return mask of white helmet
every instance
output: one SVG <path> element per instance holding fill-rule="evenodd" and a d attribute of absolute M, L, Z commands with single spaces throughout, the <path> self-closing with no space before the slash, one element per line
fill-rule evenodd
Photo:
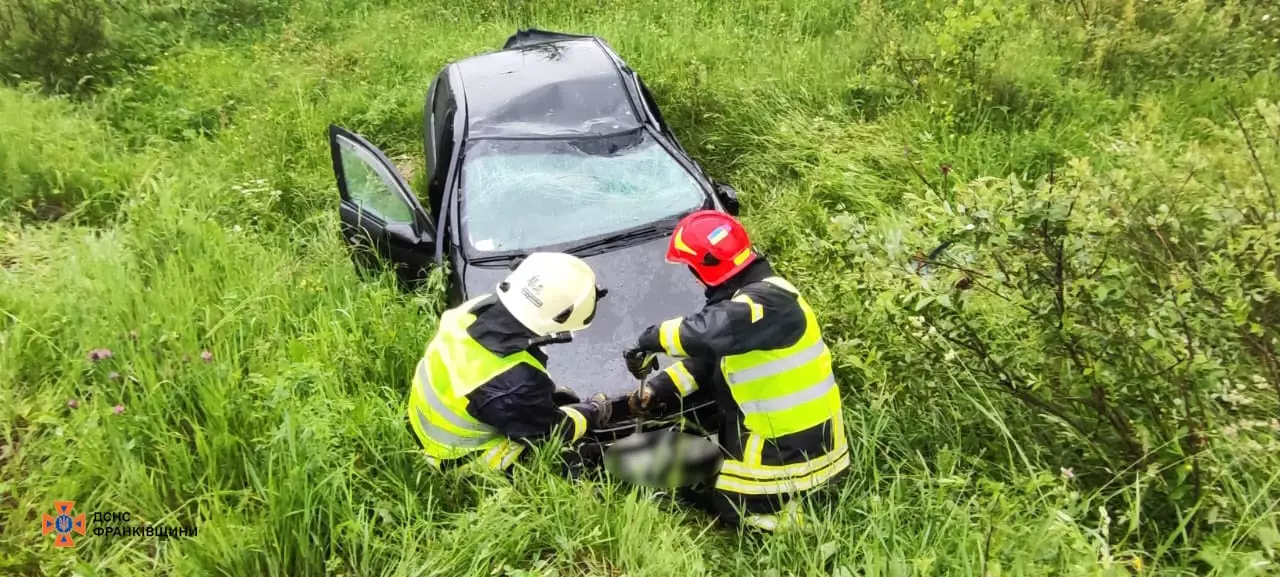
<path fill-rule="evenodd" d="M 546 336 L 554 333 L 576 331 L 586 328 L 594 316 L 598 298 L 605 292 L 597 289 L 594 272 L 582 259 L 568 254 L 542 252 L 529 254 L 497 288 L 498 298 L 513 316 L 527 328 L 539 336 Z"/>

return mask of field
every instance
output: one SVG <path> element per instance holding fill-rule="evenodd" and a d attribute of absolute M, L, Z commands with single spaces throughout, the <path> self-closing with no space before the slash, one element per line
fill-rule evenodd
<path fill-rule="evenodd" d="M 311 0 L 0 0 L 0 550 L 0 573 L 8 575 L 942 575 L 1275 575 L 1280 562 L 1280 7 L 1261 1 L 776 0 L 487 1 Z M 422 101 L 434 73 L 447 61 L 494 48 L 522 26 L 601 35 L 646 79 L 680 139 L 712 175 L 738 187 L 745 221 L 765 253 L 816 307 L 837 363 L 855 465 L 832 509 L 812 512 L 812 532 L 761 538 L 730 533 L 626 485 L 563 481 L 546 459 L 509 480 L 432 473 L 420 461 L 402 420 L 408 379 L 441 310 L 440 282 L 414 296 L 397 291 L 390 275 L 360 281 L 339 236 L 325 128 L 334 122 L 368 137 L 406 168 L 421 166 Z M 130 522 L 95 522 L 65 550 L 38 529 L 58 500 L 74 501 L 75 513 L 130 513 Z M 194 537 L 93 534 L 112 525 L 196 528 Z"/>

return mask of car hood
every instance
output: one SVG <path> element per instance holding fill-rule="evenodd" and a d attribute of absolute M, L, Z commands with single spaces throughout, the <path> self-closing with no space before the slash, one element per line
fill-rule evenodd
<path fill-rule="evenodd" d="M 667 263 L 664 259 L 668 241 L 666 237 L 584 258 L 597 275 L 597 284 L 610 290 L 608 295 L 600 301 L 595 318 L 588 328 L 575 334 L 573 342 L 549 345 L 542 348 L 548 357 L 547 369 L 557 384 L 571 389 L 583 399 L 601 391 L 616 399 L 636 389 L 638 381 L 626 371 L 622 352 L 633 345 L 641 332 L 649 326 L 697 311 L 704 302 L 704 290 L 685 267 Z M 493 292 L 509 271 L 504 267 L 468 265 L 463 273 L 465 298 Z M 659 357 L 664 366 L 673 360 Z"/>

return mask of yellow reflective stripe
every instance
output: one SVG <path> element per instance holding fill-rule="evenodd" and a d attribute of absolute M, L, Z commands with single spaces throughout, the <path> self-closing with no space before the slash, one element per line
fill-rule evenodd
<path fill-rule="evenodd" d="M 573 408 L 561 405 L 560 410 L 570 417 L 573 423 L 573 434 L 570 442 L 579 440 L 587 431 L 587 422 L 585 416 L 579 411 Z"/>
<path fill-rule="evenodd" d="M 687 396 L 698 389 L 698 384 L 682 363 L 676 363 L 664 369 L 670 378 L 682 397 Z"/>
<path fill-rule="evenodd" d="M 750 433 L 747 441 L 744 446 L 744 453 L 743 464 L 748 468 L 761 466 L 764 441 L 764 437 L 758 434 Z M 727 461 L 726 464 L 730 462 L 737 464 L 739 462 L 733 461 Z"/>
<path fill-rule="evenodd" d="M 740 402 L 739 405 L 744 415 L 778 413 L 821 399 L 836 389 L 834 375 L 828 374 L 823 380 L 818 383 L 784 396 L 767 399 Z"/>
<path fill-rule="evenodd" d="M 751 249 L 747 248 L 742 251 L 738 254 L 732 259 L 734 266 L 740 265 L 747 260 L 747 259 L 751 254 Z"/>
<path fill-rule="evenodd" d="M 745 462 L 729 460 L 724 461 L 720 471 L 733 476 L 760 479 L 775 479 L 805 476 L 826 468 L 847 455 L 847 443 L 837 439 L 835 448 L 823 456 L 803 462 L 787 465 L 768 465 L 752 464 L 744 459 Z"/>
<path fill-rule="evenodd" d="M 438 444 L 452 448 L 478 448 L 486 444 L 491 440 L 491 436 L 479 437 L 456 435 L 447 430 L 432 423 L 420 408 L 415 407 L 414 409 L 417 420 L 418 430 L 421 434 Z"/>
<path fill-rule="evenodd" d="M 803 527 L 806 523 L 798 500 L 792 498 L 776 514 L 750 515 L 742 520 L 745 525 L 765 531 L 772 532 L 782 529 Z"/>
<path fill-rule="evenodd" d="M 430 412 L 439 416 L 442 420 L 458 430 L 462 434 L 457 436 L 481 436 L 486 437 L 497 431 L 493 427 L 480 422 L 469 415 L 459 415 L 446 405 L 431 382 L 428 369 L 428 360 L 425 356 L 417 365 L 416 378 L 421 398 L 426 401 Z"/>
<path fill-rule="evenodd" d="M 510 447 L 505 453 L 499 465 L 499 470 L 505 470 L 510 467 L 526 448 L 525 444 L 514 442 L 512 442 Z"/>
<path fill-rule="evenodd" d="M 502 449 L 506 446 L 506 439 L 503 442 L 489 449 L 482 454 L 479 460 L 487 467 L 492 468 L 497 468 L 500 463 Z"/>
<path fill-rule="evenodd" d="M 501 443 L 484 452 L 480 458 L 481 462 L 487 467 L 499 470 L 504 470 L 511 465 L 514 461 L 523 451 L 525 447 L 522 443 L 514 442 L 509 439 L 504 439 Z"/>
<path fill-rule="evenodd" d="M 812 361 L 822 356 L 827 349 L 825 343 L 820 337 L 810 344 L 790 354 L 747 368 L 729 371 L 726 372 L 726 379 L 731 386 L 770 377 L 775 376 L 787 371 L 799 368 Z"/>
<path fill-rule="evenodd" d="M 747 304 L 750 310 L 750 318 L 752 323 L 759 321 L 763 316 L 763 310 L 762 306 L 754 302 L 749 295 L 742 294 L 734 297 L 730 300 L 737 302 Z"/>
<path fill-rule="evenodd" d="M 676 230 L 673 240 L 673 246 L 680 251 L 692 255 L 696 255 L 696 252 L 685 243 L 682 238 L 683 228 L 682 226 L 681 228 Z"/>
<path fill-rule="evenodd" d="M 671 356 L 686 357 L 687 355 L 680 341 L 680 327 L 684 319 L 682 317 L 665 321 L 660 325 L 659 332 L 660 345 L 664 348 L 665 352 Z"/>
<path fill-rule="evenodd" d="M 794 294 L 798 295 L 799 293 L 798 289 L 793 285 L 781 277 L 774 276 L 763 279 L 763 281 L 776 286 Z"/>
<path fill-rule="evenodd" d="M 825 468 L 803 477 L 780 480 L 757 480 L 732 476 L 725 472 L 723 468 L 717 478 L 715 488 L 719 490 L 741 494 L 759 495 L 789 493 L 804 491 L 812 489 L 832 479 L 850 465 L 850 459 L 847 451 L 843 451 L 835 463 L 830 464 Z"/>
<path fill-rule="evenodd" d="M 743 520 L 744 525 L 766 531 L 772 532 L 776 530 L 778 525 L 777 519 L 775 515 L 750 515 Z"/>

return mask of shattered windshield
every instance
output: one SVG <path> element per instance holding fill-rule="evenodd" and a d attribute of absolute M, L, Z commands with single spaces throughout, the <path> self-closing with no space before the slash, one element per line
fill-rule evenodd
<path fill-rule="evenodd" d="M 577 140 L 477 140 L 468 147 L 462 167 L 462 227 L 470 252 L 489 253 L 530 250 L 606 235 L 671 217 L 702 207 L 704 195 L 696 180 L 648 132 L 641 130 L 621 135 Z"/>

